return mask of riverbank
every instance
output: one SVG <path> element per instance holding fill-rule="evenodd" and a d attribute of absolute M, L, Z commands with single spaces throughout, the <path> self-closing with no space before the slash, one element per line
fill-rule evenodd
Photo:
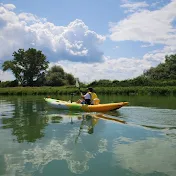
<path fill-rule="evenodd" d="M 95 87 L 96 93 L 101 94 L 107 94 L 126 95 L 164 95 L 171 96 L 176 95 L 176 86 L 160 87 L 150 87 L 144 86 L 146 87 Z M 60 87 L 14 87 L 4 88 L 0 88 L 0 95 L 67 95 L 73 93 L 79 94 L 79 92 L 77 88 L 75 87 L 69 87 L 64 86 Z M 85 90 L 86 92 L 86 88 L 82 88 L 83 93 Z"/>

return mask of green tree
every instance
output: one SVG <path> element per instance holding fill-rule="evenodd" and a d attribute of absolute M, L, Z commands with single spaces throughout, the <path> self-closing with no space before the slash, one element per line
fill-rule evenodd
<path fill-rule="evenodd" d="M 107 87 L 112 86 L 112 81 L 110 80 L 104 79 L 100 79 L 102 80 L 94 81 L 87 86 L 103 86 Z"/>
<path fill-rule="evenodd" d="M 176 79 L 176 53 L 175 55 L 165 56 L 165 63 L 161 63 L 156 67 L 155 68 L 153 67 L 146 71 L 145 71 L 143 75 L 148 78 L 150 79 L 157 80 L 165 80 L 167 79 L 172 80 Z"/>
<path fill-rule="evenodd" d="M 66 73 L 65 75 L 68 85 L 74 85 L 75 83 L 75 79 L 73 75 L 69 73 Z"/>
<path fill-rule="evenodd" d="M 74 85 L 75 83 L 75 79 L 73 75 L 68 73 L 65 73 L 62 67 L 60 66 L 54 66 L 50 68 L 50 71 L 49 69 L 46 75 L 46 85 L 51 86 L 57 86 L 70 85 Z"/>
<path fill-rule="evenodd" d="M 176 79 L 176 54 L 174 55 L 166 56 L 165 59 L 166 66 L 165 69 L 168 76 L 168 79 Z"/>
<path fill-rule="evenodd" d="M 35 48 L 29 48 L 28 50 L 20 49 L 16 52 L 14 52 L 12 56 L 14 57 L 13 60 L 5 61 L 2 66 L 3 70 L 4 71 L 9 70 L 7 69 L 11 70 L 14 75 L 19 83 L 24 86 L 24 85 L 29 86 L 33 86 L 36 81 L 40 78 L 41 78 L 42 73 L 48 68 L 48 61 L 46 61 L 46 57 L 43 53 L 42 55 L 42 51 L 34 49 Z"/>

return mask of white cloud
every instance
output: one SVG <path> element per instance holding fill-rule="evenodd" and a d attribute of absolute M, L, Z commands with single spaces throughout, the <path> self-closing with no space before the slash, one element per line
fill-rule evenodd
<path fill-rule="evenodd" d="M 15 5 L 11 4 L 3 4 L 1 3 L 0 5 L 4 6 L 6 9 L 10 10 L 14 10 L 16 8 Z"/>
<path fill-rule="evenodd" d="M 136 2 L 124 1 L 124 4 L 121 5 L 122 8 L 126 8 L 128 10 L 125 10 L 125 13 L 130 12 L 140 11 L 140 10 L 149 6 L 145 1 L 141 2 Z"/>
<path fill-rule="evenodd" d="M 146 53 L 143 57 L 144 60 L 149 61 L 152 65 L 150 66 L 154 66 L 154 67 L 160 63 L 163 63 L 165 60 L 165 56 L 168 55 L 175 54 L 176 52 L 176 46 L 165 46 L 163 49 L 159 50 L 155 50 L 151 52 Z"/>
<path fill-rule="evenodd" d="M 143 73 L 143 70 L 149 69 L 152 66 L 150 60 L 145 59 L 129 58 L 125 58 L 111 59 L 107 57 L 105 59 L 104 57 L 104 62 L 100 63 L 91 64 L 87 63 L 82 63 L 80 62 L 74 63 L 70 61 L 60 61 L 57 63 L 51 63 L 51 67 L 53 65 L 57 65 L 57 64 L 63 67 L 66 72 L 71 73 L 77 77 L 79 77 L 82 82 L 90 83 L 90 82 L 101 79 L 118 80 L 123 80 L 136 77 Z M 138 65 L 138 69 L 136 69 L 136 65 Z"/>
<path fill-rule="evenodd" d="M 123 41 L 128 40 L 135 41 L 139 41 L 151 43 L 157 43 L 169 45 L 173 45 L 176 44 L 176 30 L 172 24 L 174 20 L 176 17 L 176 1 L 173 1 L 169 3 L 169 4 L 158 10 L 151 11 L 147 10 L 141 10 L 143 11 L 133 13 L 126 18 L 126 19 L 122 20 L 117 23 L 110 23 L 110 33 L 111 31 L 110 39 L 114 41 Z"/>
<path fill-rule="evenodd" d="M 20 13 L 18 16 L 20 21 L 24 21 L 25 23 L 32 22 L 33 23 L 40 22 L 41 19 L 40 19 L 36 16 L 32 14 L 28 13 Z"/>
<path fill-rule="evenodd" d="M 12 10 L 16 7 L 12 4 L 1 4 L 0 7 L 0 43 L 1 49 L 0 58 L 4 59 L 8 59 L 12 55 L 13 51 L 23 48 L 27 49 L 30 47 L 34 47 L 43 51 L 47 54 L 48 58 L 51 58 L 56 61 L 59 60 L 67 60 L 87 62 L 91 62 L 102 61 L 103 52 L 99 51 L 99 46 L 105 39 L 105 37 L 100 35 L 93 31 L 89 30 L 88 26 L 86 26 L 82 20 L 77 19 L 66 26 L 57 26 L 49 22 L 45 19 L 41 18 L 29 13 L 23 13 L 17 14 Z"/>
<path fill-rule="evenodd" d="M 11 72 L 9 71 L 3 72 L 0 68 L 0 81 L 4 81 L 13 80 L 15 79 Z"/>

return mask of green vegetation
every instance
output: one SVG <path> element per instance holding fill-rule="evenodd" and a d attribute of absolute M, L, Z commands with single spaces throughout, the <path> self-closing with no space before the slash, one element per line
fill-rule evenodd
<path fill-rule="evenodd" d="M 4 88 L 0 88 L 0 95 L 47 95 L 56 94 L 54 95 L 61 94 L 59 95 L 64 94 L 69 94 L 74 93 L 78 90 L 77 89 L 73 87 L 74 88 L 70 87 L 63 86 L 61 87 L 18 87 Z"/>
<path fill-rule="evenodd" d="M 60 66 L 54 66 L 47 72 L 46 76 L 46 80 L 45 85 L 50 86 L 59 86 L 70 85 L 74 85 L 75 83 L 75 79 L 72 74 L 65 73 L 62 67 Z"/>
<path fill-rule="evenodd" d="M 75 79 L 73 75 L 65 72 L 61 66 L 54 66 L 47 70 L 49 62 L 46 60 L 46 56 L 42 54 L 42 52 L 32 48 L 30 48 L 25 52 L 24 49 L 20 49 L 16 52 L 13 53 L 13 60 L 5 61 L 2 66 L 3 71 L 10 69 L 16 78 L 16 80 L 12 81 L 0 82 L 0 95 L 37 95 L 60 94 L 68 94 L 78 92 L 75 86 Z M 94 81 L 87 85 L 80 83 L 80 84 L 83 89 L 88 86 L 92 86 L 96 89 L 97 93 L 108 94 L 136 95 L 138 94 L 159 95 L 176 95 L 176 53 L 175 55 L 165 56 L 165 63 L 160 63 L 157 67 L 153 67 L 146 71 L 141 75 L 135 78 L 121 81 L 115 80 L 112 81 L 108 80 L 104 80 Z"/>
<path fill-rule="evenodd" d="M 88 86 L 97 87 L 122 87 L 145 86 L 154 86 L 152 87 L 159 86 L 163 86 L 161 87 L 170 86 L 176 86 L 176 80 L 155 80 L 147 78 L 144 76 L 139 76 L 139 77 L 132 79 L 121 81 L 116 80 L 112 81 L 108 80 L 103 80 L 95 81 L 89 84 Z"/>
<path fill-rule="evenodd" d="M 5 61 L 2 66 L 3 67 L 3 71 L 10 70 L 11 70 L 15 77 L 18 82 L 23 86 L 33 86 L 34 82 L 38 82 L 39 79 L 40 81 L 43 76 L 44 78 L 44 72 L 48 67 L 48 61 L 46 61 L 46 57 L 42 52 L 32 48 L 30 48 L 26 51 L 23 50 L 25 49 L 19 49 L 18 52 L 14 52 L 12 56 L 15 58 L 13 60 Z"/>
<path fill-rule="evenodd" d="M 126 95 L 176 95 L 176 88 L 175 86 L 161 87 L 151 87 L 145 86 L 147 87 L 138 86 L 140 87 L 95 87 L 96 93 L 101 94 L 107 94 Z M 4 88 L 0 88 L 0 95 L 47 95 L 69 95 L 72 93 L 76 93 L 78 96 L 79 94 L 78 88 L 72 87 L 60 86 L 62 87 L 22 87 Z M 84 92 L 86 92 L 86 88 L 84 88 L 80 89 Z"/>
<path fill-rule="evenodd" d="M 13 60 L 9 60 L 4 62 L 2 65 L 3 71 L 10 70 L 11 70 L 14 75 L 16 79 L 15 81 L 0 82 L 0 87 L 14 87 L 19 85 L 22 86 L 55 86 L 74 85 L 75 83 L 75 79 L 73 75 L 68 73 L 65 73 L 62 67 L 58 66 L 54 66 L 47 70 L 49 62 L 47 60 L 46 62 L 46 57 L 42 52 L 32 48 L 27 49 L 29 50 L 19 49 L 18 51 L 13 53 Z"/>
<path fill-rule="evenodd" d="M 148 79 L 157 80 L 175 80 L 176 78 L 176 53 L 175 55 L 165 56 L 165 63 L 163 63 L 159 64 L 156 68 L 152 68 L 148 70 L 144 73 L 144 76 L 148 78 Z"/>

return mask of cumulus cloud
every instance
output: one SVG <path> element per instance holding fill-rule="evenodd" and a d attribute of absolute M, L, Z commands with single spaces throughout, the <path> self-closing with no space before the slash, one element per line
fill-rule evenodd
<path fill-rule="evenodd" d="M 110 39 L 114 41 L 124 41 L 126 40 L 139 41 L 151 43 L 156 43 L 170 45 L 176 44 L 176 30 L 172 24 L 174 20 L 176 17 L 176 1 L 173 1 L 169 3 L 169 4 L 158 10 L 151 11 L 149 10 L 141 10 L 143 11 L 133 13 L 129 16 L 123 20 L 122 20 L 117 23 L 110 23 Z"/>
<path fill-rule="evenodd" d="M 22 13 L 18 14 L 13 11 L 15 7 L 13 4 L 0 4 L 0 43 L 1 49 L 0 56 L 3 60 L 8 59 L 12 55 L 13 51 L 17 50 L 20 48 L 25 48 L 34 47 L 43 51 L 47 54 L 48 58 L 55 60 L 68 60 L 86 62 L 95 62 L 102 61 L 103 52 L 99 51 L 99 46 L 105 39 L 105 37 L 100 35 L 93 31 L 89 30 L 88 26 L 81 20 L 77 19 L 66 26 L 57 26 L 43 18 L 40 18 L 32 14 L 28 13 Z"/>

